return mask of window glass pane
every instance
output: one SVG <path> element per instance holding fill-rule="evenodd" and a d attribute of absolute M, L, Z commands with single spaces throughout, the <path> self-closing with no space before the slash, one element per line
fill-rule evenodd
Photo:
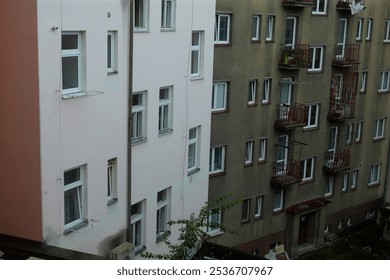
<path fill-rule="evenodd" d="M 80 202 L 81 200 L 79 190 L 80 187 L 76 187 L 64 192 L 64 202 L 65 212 L 64 210 L 65 218 L 65 225 L 70 223 L 81 218 L 80 207 Z"/>
<path fill-rule="evenodd" d="M 191 168 L 195 166 L 195 158 L 196 148 L 196 144 L 190 144 L 188 148 L 188 168 Z"/>
<path fill-rule="evenodd" d="M 226 16 L 220 16 L 219 19 L 219 41 L 227 41 L 228 31 L 228 17 Z"/>
<path fill-rule="evenodd" d="M 199 71 L 199 51 L 192 51 L 191 58 L 191 72 L 192 74 L 200 72 Z"/>
<path fill-rule="evenodd" d="M 70 184 L 74 182 L 80 181 L 80 168 L 76 168 L 65 172 L 64 175 L 64 185 L 66 185 Z"/>
<path fill-rule="evenodd" d="M 63 57 L 62 60 L 62 89 L 66 89 L 77 88 L 79 87 L 79 83 L 78 76 L 79 78 L 78 68 L 78 64 L 79 64 L 77 55 L 73 57 Z"/>
<path fill-rule="evenodd" d="M 110 34 L 108 35 L 107 36 L 107 68 L 111 68 L 112 63 L 111 59 L 112 61 L 112 48 L 111 50 L 112 42 L 112 35 Z"/>
<path fill-rule="evenodd" d="M 196 138 L 196 129 L 194 128 L 195 129 L 190 129 L 189 132 L 189 139 L 193 139 Z"/>
<path fill-rule="evenodd" d="M 69 50 L 78 49 L 78 35 L 76 34 L 65 34 L 63 35 L 62 36 L 62 50 Z"/>

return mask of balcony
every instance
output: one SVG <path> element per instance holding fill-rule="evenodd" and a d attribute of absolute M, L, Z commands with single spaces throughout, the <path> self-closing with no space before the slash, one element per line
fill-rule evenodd
<path fill-rule="evenodd" d="M 295 160 L 291 160 L 285 163 L 273 163 L 273 174 L 274 174 L 271 178 L 271 185 L 277 188 L 284 189 L 293 184 L 301 181 L 300 174 L 300 161 Z"/>
<path fill-rule="evenodd" d="M 353 15 L 359 12 L 364 9 L 365 9 L 365 0 L 337 0 L 336 7 L 337 10 L 341 12 L 348 12 L 350 11 L 352 15 Z"/>
<path fill-rule="evenodd" d="M 305 44 L 298 44 L 300 45 L 288 46 L 284 46 L 281 50 L 281 55 L 278 63 L 279 69 L 290 70 L 295 70 L 306 67 L 309 67 L 309 45 Z"/>
<path fill-rule="evenodd" d="M 360 44 L 346 44 L 344 45 L 340 45 L 335 47 L 335 55 L 332 62 L 333 66 L 340 67 L 348 67 L 353 66 L 360 63 L 359 59 L 360 51 Z"/>
<path fill-rule="evenodd" d="M 277 105 L 277 118 L 275 122 L 274 123 L 274 127 L 278 129 L 285 130 L 290 130 L 295 128 L 296 127 L 301 127 L 306 125 L 306 108 L 304 104 L 297 104 L 297 103 L 291 106 L 283 104 Z"/>
<path fill-rule="evenodd" d="M 331 97 L 330 99 L 330 103 L 328 115 L 327 117 L 329 121 L 334 121 L 338 122 L 343 121 L 350 118 L 353 118 L 354 116 L 355 101 L 356 99 L 354 95 L 352 95 L 352 96 L 341 99 L 335 96 Z"/>
<path fill-rule="evenodd" d="M 349 165 L 350 151 L 346 149 L 341 149 L 337 151 L 329 151 L 325 153 L 325 159 L 323 168 L 323 172 L 329 174 L 334 174 L 340 172 L 341 172 L 350 168 Z"/>
<path fill-rule="evenodd" d="M 285 7 L 290 8 L 299 8 L 310 7 L 315 6 L 314 0 L 282 0 L 282 5 Z"/>

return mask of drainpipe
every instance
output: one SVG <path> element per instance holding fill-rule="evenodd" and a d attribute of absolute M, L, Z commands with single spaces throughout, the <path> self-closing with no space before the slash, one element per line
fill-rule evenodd
<path fill-rule="evenodd" d="M 127 129 L 128 127 L 127 140 L 127 210 L 126 208 L 127 213 L 126 218 L 127 219 L 126 226 L 127 224 L 126 233 L 126 241 L 131 243 L 131 177 L 132 179 L 131 172 L 131 147 L 132 121 L 131 117 L 132 101 L 132 87 L 133 65 L 133 5 L 133 0 L 129 0 L 129 27 L 128 52 L 129 57 L 128 66 L 128 118 Z"/>

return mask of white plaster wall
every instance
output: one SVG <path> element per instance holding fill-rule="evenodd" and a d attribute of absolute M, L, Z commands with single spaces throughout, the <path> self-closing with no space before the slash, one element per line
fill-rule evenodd
<path fill-rule="evenodd" d="M 166 247 L 162 243 L 156 244 L 156 209 L 157 205 L 156 196 L 159 191 L 171 186 L 172 194 L 171 219 L 189 218 L 192 212 L 196 215 L 208 198 L 208 166 L 210 134 L 210 115 L 212 84 L 213 47 L 213 40 L 215 9 L 215 0 L 176 1 L 176 27 L 174 32 L 162 32 L 160 28 L 161 20 L 161 1 L 150 0 L 149 21 L 149 32 L 134 33 L 134 59 L 133 92 L 147 90 L 147 141 L 143 143 L 132 146 L 132 205 L 146 198 L 146 244 L 148 252 L 166 252 Z M 173 133 L 164 136 L 158 137 L 158 121 L 159 87 L 174 85 L 173 102 Z M 192 36 L 192 30 L 204 30 L 203 78 L 198 80 L 190 80 L 190 51 Z M 191 176 L 187 176 L 187 136 L 189 128 L 201 126 L 200 153 L 200 171 Z M 173 242 L 178 236 L 178 231 L 173 231 L 170 238 Z"/>
<path fill-rule="evenodd" d="M 126 227 L 127 151 L 128 55 L 129 15 L 129 0 L 38 0 L 39 68 L 41 144 L 43 220 L 44 238 L 48 244 L 95 254 L 106 255 L 119 241 L 119 235 L 123 236 Z M 85 85 L 83 89 L 87 94 L 86 96 L 63 100 L 59 91 L 61 84 L 61 31 L 82 31 L 84 37 L 82 49 L 85 56 Z M 86 165 L 87 206 L 85 210 L 90 225 L 79 231 L 64 236 L 63 171 L 81 165 Z M 114 75 L 106 75 L 107 30 L 118 30 L 118 73 Z M 106 204 L 107 170 L 107 161 L 112 158 L 117 158 L 117 176 L 118 202 L 110 207 Z M 57 26 L 59 30 L 52 30 L 52 26 Z"/>

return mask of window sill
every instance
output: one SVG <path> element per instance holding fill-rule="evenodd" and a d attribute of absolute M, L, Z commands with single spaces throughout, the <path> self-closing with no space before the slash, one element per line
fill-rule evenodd
<path fill-rule="evenodd" d="M 386 94 L 390 93 L 390 92 L 387 88 L 386 90 L 378 90 L 378 95 Z"/>
<path fill-rule="evenodd" d="M 194 81 L 202 80 L 205 78 L 202 76 L 194 76 L 189 78 L 191 79 L 189 80 Z"/>
<path fill-rule="evenodd" d="M 346 190 L 341 190 L 341 193 L 342 195 L 348 193 L 348 189 L 344 189 Z"/>
<path fill-rule="evenodd" d="M 216 110 L 212 111 L 212 114 L 218 114 L 227 113 L 230 111 L 227 109 L 224 109 L 220 110 Z"/>
<path fill-rule="evenodd" d="M 304 127 L 302 128 L 303 132 L 308 132 L 312 131 L 319 130 L 319 127 L 318 126 L 314 126 L 312 127 Z"/>
<path fill-rule="evenodd" d="M 208 234 L 210 238 L 218 236 L 223 234 L 224 233 L 223 231 L 219 229 L 220 230 L 210 231 L 212 232 L 207 232 L 207 234 Z"/>
<path fill-rule="evenodd" d="M 241 221 L 241 225 L 248 224 L 250 223 L 250 221 L 248 218 L 247 220 L 243 220 Z"/>
<path fill-rule="evenodd" d="M 107 76 L 113 76 L 118 75 L 118 71 L 108 71 L 107 74 Z"/>
<path fill-rule="evenodd" d="M 131 140 L 131 144 L 133 145 L 137 145 L 142 143 L 147 142 L 147 137 L 140 137 L 142 138 L 133 139 Z"/>
<path fill-rule="evenodd" d="M 214 43 L 214 46 L 217 47 L 230 47 L 233 45 L 230 43 Z"/>
<path fill-rule="evenodd" d="M 209 178 L 222 176 L 226 174 L 224 171 L 220 171 L 220 172 L 211 173 L 209 174 Z"/>
<path fill-rule="evenodd" d="M 65 235 L 67 235 L 72 233 L 82 228 L 87 226 L 89 221 L 85 220 L 76 225 L 67 229 L 62 233 Z"/>
<path fill-rule="evenodd" d="M 135 33 L 150 33 L 150 30 L 145 28 L 146 29 L 140 29 L 142 28 L 138 29 L 134 28 L 133 31 Z"/>
<path fill-rule="evenodd" d="M 251 163 L 244 163 L 244 167 L 247 168 L 248 167 L 252 167 L 254 165 L 253 162 L 249 162 Z"/>
<path fill-rule="evenodd" d="M 355 144 L 359 144 L 363 142 L 360 140 L 357 141 L 355 141 Z"/>
<path fill-rule="evenodd" d="M 163 32 L 174 32 L 177 30 L 173 27 L 169 27 L 171 28 L 167 27 L 161 27 L 160 31 Z"/>
<path fill-rule="evenodd" d="M 380 185 L 379 181 L 378 183 L 373 183 L 369 184 L 371 183 L 368 184 L 368 188 L 373 188 L 381 186 Z"/>
<path fill-rule="evenodd" d="M 262 43 L 261 42 L 261 40 L 259 39 L 253 39 L 252 38 L 251 43 L 256 44 Z"/>
<path fill-rule="evenodd" d="M 86 96 L 86 93 L 85 93 L 81 91 L 82 92 L 68 93 L 62 93 L 62 99 L 67 100 L 65 99 L 70 99 L 75 98 L 82 97 Z"/>
<path fill-rule="evenodd" d="M 171 235 L 171 232 L 170 231 L 166 231 L 166 232 L 157 236 L 156 237 L 156 243 L 160 243 L 161 242 L 166 238 Z"/>
<path fill-rule="evenodd" d="M 200 171 L 200 168 L 196 168 L 196 169 L 189 171 L 188 170 L 187 176 L 190 176 Z"/>
<path fill-rule="evenodd" d="M 274 39 L 266 39 L 265 42 L 268 43 L 274 43 Z"/>
<path fill-rule="evenodd" d="M 267 163 L 267 160 L 258 160 L 257 164 L 259 165 L 263 165 Z"/>
<path fill-rule="evenodd" d="M 284 213 L 284 209 L 280 209 L 282 210 L 277 210 L 275 211 L 274 209 L 272 215 L 274 216 L 279 214 Z"/>
<path fill-rule="evenodd" d="M 169 134 L 173 133 L 173 129 L 169 128 L 170 129 L 167 129 L 159 131 L 159 132 L 158 136 L 161 137 L 165 136 Z"/>
<path fill-rule="evenodd" d="M 257 103 L 248 103 L 247 106 L 248 107 L 250 108 L 257 107 Z"/>
<path fill-rule="evenodd" d="M 302 179 L 302 180 L 298 185 L 300 186 L 305 185 L 316 181 L 314 180 L 316 179 L 312 178 L 310 179 L 305 179 L 307 180 Z"/>
<path fill-rule="evenodd" d="M 385 140 L 385 137 L 380 137 L 376 138 L 373 138 L 373 142 L 379 142 Z"/>
<path fill-rule="evenodd" d="M 350 192 L 354 192 L 357 191 L 357 187 L 353 187 L 353 189 L 351 186 L 350 191 Z"/>
<path fill-rule="evenodd" d="M 257 217 L 254 217 L 254 221 L 258 221 L 263 220 L 263 216 L 261 215 Z"/>
<path fill-rule="evenodd" d="M 107 201 L 107 206 L 110 206 L 118 202 L 118 199 L 116 198 L 114 198 Z"/>
<path fill-rule="evenodd" d="M 332 194 L 325 194 L 324 197 L 328 199 L 335 197 L 334 196 L 333 192 Z"/>
<path fill-rule="evenodd" d="M 309 74 L 319 74 L 323 73 L 323 69 L 308 69 L 307 72 Z"/>
<path fill-rule="evenodd" d="M 271 105 L 271 102 L 267 101 L 268 102 L 262 101 L 262 103 L 260 103 L 264 106 L 268 106 Z"/>

